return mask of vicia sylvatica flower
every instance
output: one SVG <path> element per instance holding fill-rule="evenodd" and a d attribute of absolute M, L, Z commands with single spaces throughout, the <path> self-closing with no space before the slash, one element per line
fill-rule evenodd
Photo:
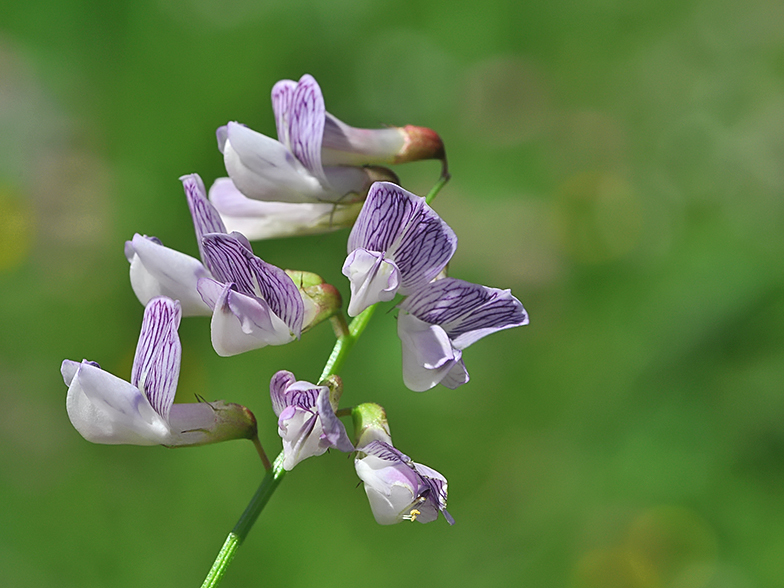
<path fill-rule="evenodd" d="M 270 391 L 273 409 L 278 419 L 278 431 L 283 441 L 284 460 L 283 469 L 290 470 L 301 461 L 309 457 L 321 455 L 331 448 L 346 452 L 355 450 L 348 437 L 344 426 L 335 414 L 342 391 L 342 384 L 337 376 L 330 377 L 324 385 L 317 385 L 304 381 L 297 381 L 294 375 L 287 371 L 279 371 L 273 377 L 270 384 Z"/>
<path fill-rule="evenodd" d="M 203 236 L 202 243 L 205 257 L 215 278 L 203 278 L 198 281 L 198 291 L 212 310 L 211 335 L 214 349 L 220 356 L 229 356 L 270 345 L 282 345 L 299 338 L 303 330 L 332 315 L 341 306 L 338 291 L 313 274 L 292 272 L 298 278 L 299 284 L 283 270 L 256 257 L 253 253 L 248 242 L 235 233 L 231 235 L 214 233 Z"/>
<path fill-rule="evenodd" d="M 262 200 L 286 202 L 347 202 L 364 199 L 371 182 L 379 180 L 397 181 L 396 175 L 388 169 L 368 166 L 375 163 L 398 163 L 428 158 L 445 159 L 443 144 L 437 134 L 430 130 L 418 127 L 391 128 L 374 130 L 356 129 L 345 124 L 326 112 L 322 93 L 316 81 L 309 75 L 305 75 L 297 82 L 283 79 L 272 88 L 272 101 L 276 122 L 278 141 L 233 122 L 217 130 L 218 142 L 229 175 L 239 190 L 247 197 Z"/>
<path fill-rule="evenodd" d="M 398 334 L 402 342 L 403 379 L 406 386 L 413 391 L 425 391 L 440 383 L 449 388 L 455 388 L 467 382 L 469 377 L 462 358 L 463 350 L 483 337 L 500 330 L 528 324 L 528 315 L 519 300 L 512 295 L 510 291 L 491 288 L 452 278 L 444 278 L 432 282 L 404 300 L 400 305 L 401 312 L 398 317 Z"/>
<path fill-rule="evenodd" d="M 373 185 L 348 240 L 348 255 L 342 270 L 351 282 L 351 299 L 348 309 L 349 316 L 355 316 L 374 303 L 393 299 L 395 294 L 410 295 L 430 282 L 443 270 L 456 250 L 457 238 L 452 230 L 423 199 L 391 183 L 379 182 Z"/>
<path fill-rule="evenodd" d="M 350 226 L 355 220 L 362 206 L 362 201 L 347 204 L 310 202 L 277 202 L 256 200 L 248 198 L 239 191 L 230 178 L 218 178 L 209 189 L 209 200 L 220 214 L 227 232 L 238 231 L 252 241 L 264 239 L 319 234 Z"/>
<path fill-rule="evenodd" d="M 386 525 L 408 520 L 426 523 L 435 520 L 440 511 L 450 525 L 455 523 L 447 509 L 447 480 L 438 472 L 426 466 L 414 462 L 407 456 L 393 447 L 383 408 L 375 404 L 361 404 L 351 411 L 358 437 L 355 468 L 364 485 L 374 517 L 379 524 Z"/>
<path fill-rule="evenodd" d="M 179 375 L 181 348 L 177 331 L 181 315 L 180 302 L 161 297 L 151 300 L 146 307 L 129 383 L 101 369 L 96 363 L 85 360 L 80 363 L 68 360 L 63 361 L 61 372 L 68 388 L 66 406 L 70 420 L 79 433 L 88 441 L 104 444 L 120 444 L 182 446 L 199 445 L 240 438 L 256 438 L 256 422 L 252 413 L 240 405 L 223 402 L 187 404 L 173 404 Z"/>
<path fill-rule="evenodd" d="M 209 316 L 213 311 L 202 299 L 197 290 L 198 279 L 211 277 L 209 265 L 203 254 L 202 237 L 208 233 L 225 233 L 226 229 L 218 213 L 207 200 L 203 182 L 197 174 L 190 174 L 181 178 L 192 217 L 202 261 L 180 252 L 163 246 L 159 239 L 138 234 L 125 244 L 125 253 L 130 265 L 130 278 L 132 287 L 139 300 L 145 305 L 152 299 L 159 296 L 165 296 L 181 301 L 183 316 Z"/>

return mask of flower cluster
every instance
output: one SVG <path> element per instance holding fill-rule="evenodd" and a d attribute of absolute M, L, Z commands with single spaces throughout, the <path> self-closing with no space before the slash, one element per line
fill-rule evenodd
<path fill-rule="evenodd" d="M 165 247 L 160 239 L 136 233 L 125 245 L 133 291 L 145 308 L 130 381 L 120 380 L 90 361 L 64 361 L 61 370 L 67 387 L 67 413 L 78 433 L 93 443 L 182 446 L 249 438 L 254 442 L 267 469 L 272 468 L 258 440 L 256 419 L 248 408 L 225 401 L 174 403 L 182 352 L 178 332 L 181 316 L 210 316 L 210 339 L 217 355 L 229 356 L 265 347 L 291 343 L 322 321 L 331 320 L 339 340 L 319 382 L 300 381 L 288 370 L 279 370 L 270 381 L 270 397 L 282 443 L 281 468 L 287 472 L 307 458 L 321 455 L 331 449 L 354 454 L 355 471 L 362 481 L 376 521 L 384 525 L 406 520 L 427 523 L 442 515 L 452 525 L 454 521 L 447 511 L 447 480 L 438 472 L 414 461 L 393 446 L 384 408 L 370 402 L 340 410 L 343 385 L 333 361 L 351 347 L 366 321 L 347 324 L 338 290 L 314 273 L 281 269 L 255 255 L 249 240 L 310 234 L 351 226 L 343 274 L 349 279 L 350 297 L 346 312 L 350 317 L 369 316 L 370 308 L 399 296 L 397 324 L 402 347 L 403 382 L 410 390 L 425 391 L 439 384 L 453 389 L 469 381 L 462 350 L 490 333 L 528 323 L 523 305 L 509 292 L 446 276 L 446 269 L 457 248 L 457 237 L 426 200 L 401 188 L 396 175 L 384 166 L 424 159 L 442 160 L 442 184 L 448 177 L 443 143 L 434 131 L 412 125 L 373 130 L 350 127 L 326 111 L 319 85 L 307 74 L 298 81 L 282 80 L 271 90 L 278 140 L 231 121 L 216 131 L 228 176 L 216 179 L 208 193 L 197 173 L 181 177 L 196 236 L 199 258 Z M 340 417 L 353 417 L 354 437 L 350 438 Z"/>

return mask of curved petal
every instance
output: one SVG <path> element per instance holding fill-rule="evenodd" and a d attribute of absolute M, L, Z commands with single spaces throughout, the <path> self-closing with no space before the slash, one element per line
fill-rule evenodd
<path fill-rule="evenodd" d="M 442 381 L 461 360 L 461 352 L 454 349 L 446 333 L 438 326 L 427 323 L 404 311 L 398 315 L 398 334 L 402 343 L 402 362 L 404 383 L 409 389 L 419 392 L 428 390 Z"/>
<path fill-rule="evenodd" d="M 288 123 L 288 145 L 292 153 L 310 172 L 323 183 L 327 183 L 321 161 L 321 150 L 325 119 L 325 107 L 323 97 L 319 86 L 312 76 L 305 74 L 300 79 L 293 91 L 287 110 L 286 122 Z"/>
<path fill-rule="evenodd" d="M 164 296 L 181 301 L 183 316 L 210 316 L 211 310 L 203 301 L 195 288 L 199 279 L 211 275 L 202 263 L 190 256 L 163 246 L 156 240 L 137 234 L 126 245 L 126 255 L 130 254 L 130 279 L 133 290 L 140 302 L 145 305 L 152 299 L 159 296 Z"/>
<path fill-rule="evenodd" d="M 415 216 L 424 203 L 424 199 L 410 194 L 398 186 L 387 182 L 377 182 L 371 186 L 363 208 L 349 236 L 348 243 L 348 252 L 361 248 L 372 251 L 385 252 L 398 240 L 403 230 Z"/>
<path fill-rule="evenodd" d="M 271 94 L 273 110 L 275 117 L 278 141 L 291 150 L 291 145 L 289 132 L 291 105 L 292 99 L 297 83 L 291 80 L 281 80 L 273 86 Z"/>
<path fill-rule="evenodd" d="M 350 452 L 354 451 L 354 446 L 350 441 L 346 432 L 345 427 L 336 415 L 330 403 L 329 392 L 329 388 L 323 387 L 317 399 L 316 404 L 323 431 L 321 437 L 320 443 L 328 448 L 333 447 L 344 452 Z"/>
<path fill-rule="evenodd" d="M 528 324 L 528 315 L 519 300 L 512 295 L 510 291 L 487 287 L 453 278 L 445 278 L 431 283 L 402 302 L 401 307 L 425 322 L 440 325 L 448 334 L 456 349 L 463 349 L 485 336 L 500 330 Z"/>
<path fill-rule="evenodd" d="M 362 206 L 361 202 L 350 204 L 269 202 L 247 198 L 236 187 L 230 178 L 218 178 L 213 184 L 209 192 L 210 200 L 220 214 L 228 232 L 238 231 L 251 240 L 255 240 L 325 233 L 352 225 Z"/>
<path fill-rule="evenodd" d="M 344 123 L 329 113 L 325 113 L 325 121 L 322 145 L 322 164 L 327 165 L 350 165 L 389 164 L 396 163 L 398 155 L 402 152 L 406 142 L 406 135 L 403 129 L 396 127 L 392 127 L 381 129 L 363 129 L 352 127 Z"/>
<path fill-rule="evenodd" d="M 292 372 L 284 370 L 279 370 L 272 378 L 270 384 L 270 392 L 274 414 L 279 417 L 281 413 L 288 405 L 286 398 L 286 393 L 289 387 L 297 380 Z"/>
<path fill-rule="evenodd" d="M 224 285 L 221 293 L 216 300 L 211 323 L 211 338 L 214 349 L 220 356 L 230 356 L 270 345 L 280 345 L 293 341 L 295 337 L 287 325 L 271 311 L 268 304 L 262 299 L 245 295 L 232 289 L 233 284 L 229 283 Z M 212 295 L 206 291 L 216 284 L 208 280 L 202 280 L 199 284 L 200 291 L 208 297 Z"/>
<path fill-rule="evenodd" d="M 248 296 L 253 296 L 263 299 L 275 315 L 281 319 L 298 338 L 301 333 L 305 310 L 301 294 L 291 278 L 281 269 L 258 258 L 239 241 L 230 235 L 210 234 L 203 239 L 205 254 L 213 263 L 215 277 L 222 282 L 234 282 L 239 292 Z"/>
<path fill-rule="evenodd" d="M 143 392 L 156 412 L 167 421 L 176 391 L 181 361 L 181 347 L 178 332 L 181 316 L 181 311 L 179 302 L 163 297 L 154 299 L 146 306 L 136 351 L 131 376 L 131 384 Z"/>
<path fill-rule="evenodd" d="M 67 394 L 66 403 L 67 412 L 73 425 L 85 439 L 94 443 L 148 445 L 164 444 L 170 439 L 170 429 L 163 417 L 155 411 L 144 394 L 137 388 L 125 381 L 104 371 L 84 360 L 72 376 Z"/>
<path fill-rule="evenodd" d="M 227 124 L 223 153 L 227 172 L 239 190 L 248 197 L 256 199 L 286 202 L 318 201 L 323 193 L 324 189 L 320 181 L 281 143 L 234 122 Z"/>
<path fill-rule="evenodd" d="M 396 265 L 381 254 L 363 249 L 357 249 L 349 254 L 342 268 L 342 273 L 350 280 L 351 298 L 347 311 L 349 316 L 354 317 L 370 306 L 378 302 L 392 300 L 397 292 L 400 284 L 400 273 Z"/>
<path fill-rule="evenodd" d="M 191 174 L 180 177 L 185 191 L 186 197 L 193 221 L 198 245 L 202 261 L 206 261 L 203 250 L 202 239 L 205 234 L 214 233 L 227 233 L 226 229 L 218 212 L 207 199 L 206 192 L 203 182 L 198 174 Z"/>

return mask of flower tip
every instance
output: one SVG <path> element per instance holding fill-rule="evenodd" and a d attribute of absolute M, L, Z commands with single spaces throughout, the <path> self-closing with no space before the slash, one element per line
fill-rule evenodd
<path fill-rule="evenodd" d="M 426 159 L 440 159 L 443 163 L 443 175 L 448 175 L 446 161 L 445 149 L 443 141 L 436 132 L 429 128 L 410 125 L 407 125 L 401 129 L 405 137 L 405 143 L 395 159 L 395 163 L 401 163 Z"/>
<path fill-rule="evenodd" d="M 390 182 L 399 186 L 400 182 L 399 177 L 390 169 L 380 166 L 369 165 L 364 168 L 365 169 L 371 184 L 377 182 Z"/>

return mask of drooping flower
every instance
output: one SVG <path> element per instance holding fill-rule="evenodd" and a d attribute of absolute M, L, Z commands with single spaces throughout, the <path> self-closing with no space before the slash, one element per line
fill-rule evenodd
<path fill-rule="evenodd" d="M 311 305 L 306 309 L 303 297 L 292 279 L 282 270 L 256 257 L 248 244 L 235 236 L 215 233 L 206 235 L 202 240 L 205 258 L 211 267 L 214 278 L 203 278 L 198 281 L 197 289 L 212 311 L 211 334 L 214 349 L 220 356 L 229 356 L 269 345 L 281 345 L 299 338 L 304 325 L 313 318 L 317 310 Z"/>
<path fill-rule="evenodd" d="M 202 402 L 194 404 L 173 404 L 180 369 L 181 347 L 177 331 L 181 316 L 180 303 L 163 297 L 151 300 L 146 307 L 129 383 L 103 370 L 94 362 L 84 360 L 80 363 L 68 360 L 63 361 L 61 372 L 68 388 L 66 406 L 70 420 L 79 433 L 88 441 L 104 444 L 116 444 L 188 446 L 256 436 L 256 422 L 252 413 L 240 405 L 223 402 Z"/>
<path fill-rule="evenodd" d="M 125 244 L 125 254 L 130 264 L 130 278 L 132 287 L 138 299 L 145 305 L 155 297 L 164 296 L 181 301 L 183 316 L 208 316 L 213 312 L 198 294 L 197 285 L 199 279 L 211 277 L 210 267 L 203 254 L 202 237 L 208 233 L 225 233 L 226 229 L 218 213 L 207 200 L 203 182 L 197 174 L 189 174 L 181 177 L 193 221 L 202 261 L 175 250 L 166 247 L 156 238 L 137 234 Z"/>
<path fill-rule="evenodd" d="M 272 100 L 278 136 L 278 142 L 232 121 L 217 131 L 219 149 L 223 154 L 227 172 L 240 192 L 252 199 L 283 202 L 349 202 L 363 199 L 373 181 L 382 180 L 398 181 L 389 169 L 368 166 L 375 163 L 397 163 L 429 158 L 445 159 L 443 144 L 437 134 L 430 130 L 418 127 L 391 128 L 374 130 L 356 129 L 345 124 L 326 112 L 321 90 L 313 78 L 306 74 L 297 82 L 283 79 L 272 88 Z"/>
<path fill-rule="evenodd" d="M 348 309 L 349 316 L 355 316 L 374 303 L 393 299 L 395 294 L 410 295 L 434 279 L 448 263 L 457 248 L 457 238 L 452 230 L 423 199 L 391 183 L 377 182 L 372 188 L 348 239 L 348 255 L 342 270 L 351 282 L 351 299 Z"/>
<path fill-rule="evenodd" d="M 335 414 L 342 389 L 340 379 L 334 375 L 325 385 L 317 385 L 304 381 L 298 381 L 291 372 L 281 370 L 274 375 L 270 384 L 270 391 L 273 409 L 278 419 L 278 432 L 283 440 L 284 456 L 283 469 L 290 470 L 301 461 L 309 457 L 321 455 L 332 447 L 344 452 L 352 452 L 354 448 L 348 437 L 344 426 Z"/>
<path fill-rule="evenodd" d="M 404 300 L 400 305 L 401 312 L 398 317 L 398 334 L 402 342 L 403 374 L 404 383 L 410 390 L 425 391 L 440 383 L 449 388 L 455 388 L 467 382 L 469 377 L 462 358 L 462 351 L 483 337 L 500 330 L 528 324 L 528 315 L 519 300 L 512 295 L 510 291 L 491 288 L 452 278 L 444 278 L 432 282 Z"/>
<path fill-rule="evenodd" d="M 276 202 L 256 200 L 248 198 L 239 191 L 230 178 L 218 178 L 209 189 L 209 200 L 220 214 L 228 232 L 237 231 L 253 241 L 262 239 L 319 234 L 350 226 L 355 220 L 362 206 L 361 201 L 348 204 L 308 202 Z"/>
<path fill-rule="evenodd" d="M 374 517 L 379 524 L 393 524 L 406 520 L 426 523 L 435 520 L 440 511 L 451 526 L 455 521 L 446 510 L 447 502 L 447 481 L 440 473 L 426 466 L 416 463 L 393 446 L 384 409 L 375 403 L 364 403 L 353 408 L 352 416 L 356 438 L 357 454 L 355 458 L 355 468 L 364 485 Z"/>

